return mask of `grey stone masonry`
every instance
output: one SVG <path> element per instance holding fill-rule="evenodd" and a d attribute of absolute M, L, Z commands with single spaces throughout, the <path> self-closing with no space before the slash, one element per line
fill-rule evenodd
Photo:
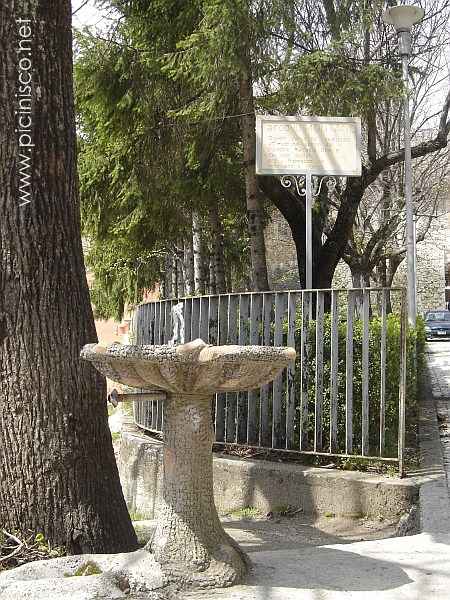
<path fill-rule="evenodd" d="M 445 254 L 449 255 L 449 218 L 445 215 L 433 221 L 424 241 L 417 244 L 417 261 L 416 265 L 418 310 L 419 314 L 428 309 L 444 307 L 445 297 L 445 274 L 446 264 Z M 300 284 L 298 273 L 296 249 L 288 223 L 278 211 L 274 210 L 265 231 L 266 252 L 270 287 L 275 290 L 300 289 Z M 353 287 L 349 267 L 341 260 L 336 270 L 332 287 L 339 288 Z M 402 287 L 406 285 L 406 265 L 405 260 L 400 267 L 394 281 L 394 286 Z"/>
<path fill-rule="evenodd" d="M 447 217 L 446 215 L 434 221 L 424 241 L 417 244 L 416 274 L 417 286 L 417 305 L 418 315 L 429 309 L 443 308 L 445 304 L 445 249 L 449 233 Z M 406 286 L 406 261 L 403 261 L 394 280 L 394 286 Z"/>

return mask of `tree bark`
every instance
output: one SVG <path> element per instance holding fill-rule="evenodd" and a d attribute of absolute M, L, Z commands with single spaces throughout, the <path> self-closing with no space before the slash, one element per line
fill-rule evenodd
<path fill-rule="evenodd" d="M 352 281 L 352 287 L 358 289 L 364 287 L 365 283 L 365 275 L 360 265 L 352 264 L 348 266 L 350 266 Z M 361 295 L 358 293 L 355 298 L 355 313 L 357 318 L 361 318 L 362 314 L 363 299 Z"/>
<path fill-rule="evenodd" d="M 82 253 L 76 168 L 76 144 L 72 76 L 71 3 L 67 0 L 55 3 L 43 1 L 5 0 L 0 9 L 0 128 L 2 139 L 0 146 L 0 345 L 0 522 L 6 529 L 24 534 L 41 533 L 51 544 L 65 547 L 70 553 L 91 552 L 115 552 L 133 550 L 137 544 L 121 489 L 107 421 L 105 380 L 89 365 L 78 358 L 81 348 L 96 337 Z M 19 187 L 20 153 L 29 157 L 31 162 L 28 202 L 21 206 Z M 17 52 L 19 26 L 15 18 L 27 19 L 31 32 L 29 54 Z M 22 56 L 32 60 L 32 81 L 27 89 L 19 90 L 19 60 Z M 36 147 L 21 148 L 16 128 L 31 122 L 30 142 Z M 20 124 L 20 113 L 28 103 L 20 101 L 22 92 L 30 98 L 30 111 Z"/>
<path fill-rule="evenodd" d="M 225 533 L 218 517 L 214 502 L 213 482 L 212 446 L 214 439 L 211 416 L 211 397 L 203 396 L 169 394 L 164 407 L 164 446 L 163 457 L 164 465 L 162 501 L 158 511 L 157 526 L 153 537 L 148 547 L 169 579 L 187 586 L 200 587 L 227 587 L 242 580 L 247 571 L 247 558 L 233 539 Z"/>
<path fill-rule="evenodd" d="M 401 264 L 405 257 L 406 253 L 403 254 L 395 255 L 388 260 L 387 279 L 386 283 L 387 287 L 392 288 L 394 278 Z M 387 312 L 390 313 L 392 312 L 392 300 L 389 292 L 388 296 L 387 305 Z"/>
<path fill-rule="evenodd" d="M 164 279 L 163 298 L 167 299 L 172 297 L 173 295 L 172 282 L 173 284 L 173 259 L 171 255 L 166 255 L 164 261 Z"/>
<path fill-rule="evenodd" d="M 185 294 L 189 296 L 194 294 L 195 289 L 194 266 L 194 262 L 193 239 L 191 234 L 186 241 L 184 247 L 184 256 L 185 274 L 186 272 L 185 281 Z"/>
<path fill-rule="evenodd" d="M 359 288 L 363 287 L 363 279 L 364 281 L 363 273 L 359 268 L 352 266 L 351 269 L 352 282 L 352 286 L 355 288 Z"/>
<path fill-rule="evenodd" d="M 361 178 L 348 178 L 347 186 L 341 198 L 341 204 L 337 214 L 335 222 L 324 243 L 322 243 L 322 231 L 318 225 L 317 220 L 313 220 L 313 288 L 325 289 L 331 287 L 333 277 L 337 264 L 344 254 L 351 234 L 354 221 L 363 193 Z M 304 258 L 306 254 L 305 215 L 305 207 L 303 201 L 295 194 L 283 188 L 277 178 L 269 176 L 259 176 L 258 184 L 265 195 L 280 211 L 289 224 L 296 247 L 298 263 L 299 275 L 302 287 L 305 287 L 305 281 Z"/>
<path fill-rule="evenodd" d="M 171 297 L 173 298 L 177 298 L 179 294 L 179 283 L 178 262 L 177 257 L 174 255 L 172 258 L 172 292 Z"/>
<path fill-rule="evenodd" d="M 177 255 L 176 259 L 177 271 L 177 296 L 181 297 L 186 295 L 186 272 L 185 261 L 184 248 L 184 244 L 181 240 L 181 248 L 183 248 L 182 252 L 180 252 L 181 256 Z"/>
<path fill-rule="evenodd" d="M 194 285 L 195 293 L 201 295 L 206 294 L 206 274 L 207 270 L 206 265 L 206 256 L 204 240 L 203 238 L 201 221 L 198 213 L 194 212 L 192 216 L 193 230 L 193 243 L 194 265 Z"/>
<path fill-rule="evenodd" d="M 246 47 L 244 55 L 240 81 L 240 101 L 242 116 L 241 121 L 246 194 L 248 225 L 249 229 L 252 271 L 252 286 L 255 291 L 264 291 L 269 289 L 267 269 L 263 222 L 260 196 L 255 169 L 256 137 L 255 126 L 255 115 L 252 77 L 249 53 Z"/>
<path fill-rule="evenodd" d="M 371 164 L 376 160 L 377 154 L 377 137 L 376 114 L 376 107 L 371 104 L 367 110 L 366 118 L 367 124 L 367 153 L 370 164 Z M 364 60 L 366 65 L 370 64 L 371 37 L 369 28 L 367 28 L 364 33 Z"/>
<path fill-rule="evenodd" d="M 225 272 L 226 290 L 227 293 L 232 293 L 234 288 L 233 287 L 233 276 L 232 267 L 230 263 L 229 262 L 226 266 Z"/>
<path fill-rule="evenodd" d="M 216 279 L 215 268 L 214 259 L 212 253 L 210 254 L 209 267 L 209 293 L 213 295 L 217 293 Z"/>
<path fill-rule="evenodd" d="M 211 255 L 212 262 L 212 266 L 214 277 L 214 293 L 222 293 L 226 291 L 224 256 L 224 246 L 223 231 L 217 204 L 217 200 L 210 206 L 209 219 L 212 242 L 211 241 L 212 249 Z"/>

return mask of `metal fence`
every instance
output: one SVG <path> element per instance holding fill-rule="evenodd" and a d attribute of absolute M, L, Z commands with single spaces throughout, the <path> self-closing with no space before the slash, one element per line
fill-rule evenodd
<path fill-rule="evenodd" d="M 404 289 L 395 288 L 385 289 L 366 288 L 362 289 L 306 290 L 279 292 L 228 294 L 156 301 L 140 305 L 135 314 L 134 330 L 136 344 L 165 344 L 172 338 L 172 307 L 179 302 L 184 304 L 185 342 L 199 337 L 211 344 L 226 344 L 291 346 L 297 349 L 297 360 L 270 384 L 249 392 L 217 394 L 213 408 L 216 442 L 282 451 L 332 456 L 369 458 L 398 463 L 402 472 L 405 425 L 406 346 L 406 305 Z M 152 431 L 162 431 L 163 401 L 140 401 L 134 403 L 135 422 L 142 428 Z"/>

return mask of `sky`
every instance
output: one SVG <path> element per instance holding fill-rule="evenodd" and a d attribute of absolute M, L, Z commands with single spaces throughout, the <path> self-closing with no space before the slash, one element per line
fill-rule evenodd
<path fill-rule="evenodd" d="M 89 0 L 87 4 L 84 7 L 85 0 L 72 0 L 72 13 L 76 13 L 73 17 L 73 27 L 80 28 L 84 26 L 94 26 L 101 27 L 101 23 L 103 19 L 102 14 L 95 6 L 95 0 Z"/>

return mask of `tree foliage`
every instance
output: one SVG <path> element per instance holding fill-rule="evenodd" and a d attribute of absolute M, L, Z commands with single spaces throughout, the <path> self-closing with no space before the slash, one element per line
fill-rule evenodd
<path fill-rule="evenodd" d="M 99 292 L 113 294 L 117 312 L 142 289 L 152 286 L 163 277 L 166 268 L 162 257 L 175 253 L 180 257 L 183 244 L 191 236 L 193 212 L 201 214 L 205 224 L 211 206 L 218 204 L 225 235 L 225 250 L 234 262 L 242 286 L 249 258 L 234 251 L 238 239 L 241 250 L 249 247 L 249 237 L 238 232 L 245 219 L 245 196 L 240 91 L 243 70 L 252 77 L 254 112 L 273 114 L 359 115 L 363 121 L 363 177 L 348 179 L 345 185 L 339 185 L 333 198 L 324 192 L 316 201 L 313 218 L 314 287 L 329 287 L 337 263 L 349 249 L 348 243 L 358 226 L 357 213 L 368 189 L 389 168 L 402 160 L 403 150 L 391 134 L 399 124 L 399 106 L 403 93 L 395 36 L 380 19 L 384 3 L 378 0 L 291 0 L 284 2 L 277 0 L 199 0 L 158 2 L 114 0 L 104 2 L 115 9 L 118 20 L 103 40 L 85 31 L 78 36 L 79 54 L 76 70 L 77 102 L 80 118 L 80 164 L 84 231 L 90 241 L 89 261 L 94 271 Z M 281 186 L 276 177 L 260 177 L 258 183 L 267 200 L 278 208 L 289 223 L 297 249 L 300 277 L 303 282 L 305 247 L 305 208 L 302 200 Z M 415 43 L 422 53 L 412 62 L 411 79 L 422 91 L 422 81 L 441 50 L 432 42 L 446 31 L 445 9 L 437 6 L 436 0 L 427 0 L 427 21 L 416 32 Z M 432 132 L 413 149 L 413 156 L 422 156 L 446 146 L 448 102 L 443 109 L 438 133 Z M 126 275 L 115 268 L 115 252 L 125 257 Z M 113 307 L 105 303 L 105 315 Z M 387 107 L 395 107 L 386 118 Z"/>
<path fill-rule="evenodd" d="M 88 245 L 88 263 L 94 274 L 94 300 L 100 316 L 121 315 L 125 302 L 137 301 L 143 289 L 150 288 L 162 280 L 166 256 L 175 254 L 191 231 L 192 211 L 198 211 L 206 218 L 210 202 L 219 200 L 228 257 L 234 261 L 238 274 L 242 274 L 245 261 L 240 253 L 236 254 L 236 246 L 244 249 L 247 243 L 245 234 L 236 244 L 237 229 L 242 229 L 243 221 L 242 198 L 243 190 L 239 159 L 241 151 L 236 141 L 235 122 L 211 122 L 192 125 L 174 121 L 172 113 L 192 95 L 189 87 L 181 84 L 164 73 L 160 60 L 165 52 L 174 48 L 168 32 L 175 31 L 173 13 L 165 9 L 156 21 L 153 6 L 139 14 L 139 21 L 152 24 L 149 28 L 138 27 L 134 11 L 115 34 L 120 43 L 113 43 L 84 34 L 78 36 L 78 58 L 75 69 L 80 136 L 80 179 L 82 199 L 82 222 Z M 185 10 L 179 16 L 181 34 L 185 25 Z M 149 35 L 152 39 L 151 45 L 145 41 Z M 164 16 L 167 20 L 165 27 L 161 21 Z"/>

